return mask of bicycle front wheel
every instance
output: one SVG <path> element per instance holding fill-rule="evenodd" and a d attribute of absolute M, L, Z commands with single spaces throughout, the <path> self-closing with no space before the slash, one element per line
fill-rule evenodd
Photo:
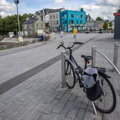
<path fill-rule="evenodd" d="M 96 109 L 101 112 L 104 113 L 108 114 L 109 113 L 113 112 L 116 106 L 116 95 L 113 87 L 111 83 L 108 79 L 104 74 L 101 73 L 99 74 L 100 78 L 99 76 L 100 80 L 100 85 L 102 90 L 102 94 L 100 98 L 99 98 L 95 101 L 94 101 Z"/>
<path fill-rule="evenodd" d="M 65 60 L 65 73 L 66 79 L 66 83 L 69 89 L 72 89 L 75 85 L 75 73 L 73 67 L 69 61 L 67 60 Z"/>

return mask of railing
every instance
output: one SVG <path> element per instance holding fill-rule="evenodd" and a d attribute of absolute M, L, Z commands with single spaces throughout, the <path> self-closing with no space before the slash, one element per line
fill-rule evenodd
<path fill-rule="evenodd" d="M 116 67 L 117 67 L 118 54 L 118 47 L 120 47 L 120 46 L 117 41 L 116 43 L 115 41 L 114 46 L 114 57 L 113 62 Z M 113 70 L 115 70 L 114 67 Z"/>
<path fill-rule="evenodd" d="M 105 55 L 98 50 L 97 50 L 95 46 L 93 46 L 92 49 L 92 56 L 93 58 L 92 63 L 92 67 L 95 67 L 96 54 L 96 52 L 97 52 L 105 58 L 113 67 L 117 72 L 120 76 L 120 73 L 116 66 L 108 59 Z"/>

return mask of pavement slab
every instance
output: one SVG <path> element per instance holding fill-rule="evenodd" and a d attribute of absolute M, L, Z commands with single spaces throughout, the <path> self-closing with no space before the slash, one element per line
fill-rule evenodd
<path fill-rule="evenodd" d="M 120 91 L 119 87 L 120 83 L 118 74 L 112 71 L 112 66 L 102 57 L 98 54 L 96 54 L 96 66 L 103 67 L 107 67 L 107 74 L 112 77 L 110 80 L 115 89 L 116 94 L 117 98 L 117 104 L 116 108 L 113 113 L 109 114 L 103 114 L 98 112 L 98 115 L 95 115 L 91 103 L 87 98 L 82 88 L 80 88 L 78 82 L 73 89 L 69 90 L 69 89 L 65 90 L 61 89 L 61 61 L 59 60 L 44 69 L 43 69 L 35 74 L 29 76 L 22 82 L 21 82 L 0 95 L 0 119 L 3 120 L 108 120 L 106 119 L 113 120 L 119 120 L 120 116 Z M 8 53 L 12 52 L 16 49 L 7 50 L 3 52 L 0 51 L 1 55 L 0 60 L 3 64 L 0 65 L 0 76 L 1 74 L 0 84 L 3 84 L 11 79 L 15 78 L 15 77 L 25 73 L 32 69 L 39 70 L 34 68 L 58 56 L 63 49 L 62 48 L 57 50 L 56 49 L 60 41 L 60 37 L 54 41 L 49 42 L 44 45 L 35 47 L 31 44 L 31 48 L 23 51 L 16 52 L 9 54 Z M 92 34 L 82 34 L 84 33 L 78 35 L 78 41 L 82 42 L 86 42 L 91 39 L 95 38 L 73 52 L 73 54 L 76 60 L 80 65 L 80 66 L 84 67 L 84 61 L 80 56 L 83 54 L 87 55 L 91 55 L 91 46 L 96 46 L 96 48 L 105 54 L 112 62 L 113 60 L 114 46 L 114 42 L 118 42 L 119 40 L 113 40 L 113 34 L 105 33 L 107 34 L 100 34 L 96 33 Z M 73 41 L 73 34 L 67 34 L 64 38 L 65 44 L 66 45 Z M 120 71 L 120 64 L 119 66 L 120 58 L 120 54 L 118 56 L 118 68 Z M 30 46 L 26 46 L 21 49 L 23 49 Z M 19 68 L 17 72 L 16 67 Z M 38 43 L 34 45 L 39 45 Z M 56 37 L 60 35 L 56 35 Z M 120 52 L 120 48 L 118 52 Z"/>

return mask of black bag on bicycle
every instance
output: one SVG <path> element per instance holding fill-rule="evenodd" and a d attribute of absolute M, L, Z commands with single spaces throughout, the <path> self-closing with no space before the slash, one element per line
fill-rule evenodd
<path fill-rule="evenodd" d="M 94 68 L 88 68 L 86 69 L 85 69 L 83 77 L 84 79 L 84 85 L 86 89 L 86 94 L 88 99 L 92 101 L 94 101 L 100 97 L 102 92 L 101 93 L 101 89 L 99 81 L 98 70 Z"/>

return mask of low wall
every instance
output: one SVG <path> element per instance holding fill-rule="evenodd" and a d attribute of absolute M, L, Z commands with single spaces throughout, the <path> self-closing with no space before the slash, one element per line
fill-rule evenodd
<path fill-rule="evenodd" d="M 0 50 L 2 50 L 12 48 L 21 46 L 25 46 L 32 43 L 42 42 L 44 40 L 38 39 L 34 40 L 32 42 L 30 41 L 21 42 L 17 43 L 7 42 L 0 42 Z M 48 41 L 48 37 L 45 37 L 45 41 L 47 39 Z"/>

